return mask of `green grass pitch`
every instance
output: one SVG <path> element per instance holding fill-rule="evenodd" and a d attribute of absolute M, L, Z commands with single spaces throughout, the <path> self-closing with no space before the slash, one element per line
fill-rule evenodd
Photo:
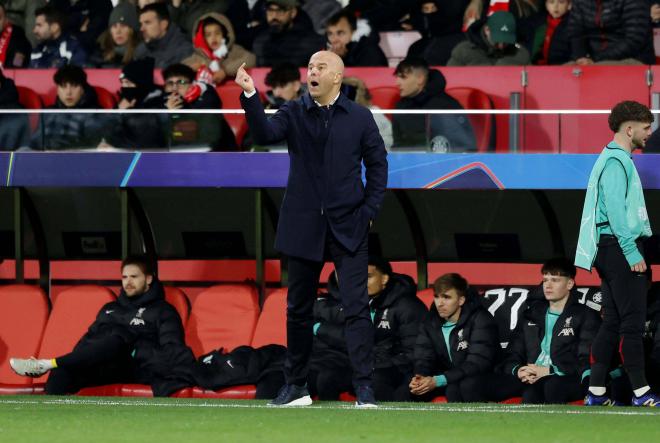
<path fill-rule="evenodd" d="M 267 443 L 380 442 L 514 442 L 537 443 L 544 442 L 579 443 L 602 442 L 660 442 L 660 411 L 637 408 L 593 408 L 562 406 L 532 406 L 485 404 L 472 405 L 462 404 L 450 405 L 394 403 L 381 405 L 378 410 L 356 410 L 349 403 L 317 402 L 312 407 L 296 408 L 268 408 L 263 401 L 232 401 L 180 399 L 94 398 L 76 397 L 8 396 L 0 398 L 0 442 L 45 442 L 49 443 L 104 442 L 262 442 Z"/>

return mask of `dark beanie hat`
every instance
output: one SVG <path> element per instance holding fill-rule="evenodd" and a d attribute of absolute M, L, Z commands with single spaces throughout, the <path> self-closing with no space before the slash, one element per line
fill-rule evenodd
<path fill-rule="evenodd" d="M 154 84 L 154 78 L 153 76 L 155 63 L 154 59 L 150 57 L 132 61 L 124 66 L 120 75 L 120 79 L 126 79 L 136 84 L 137 87 L 146 88 L 151 88 Z"/>
<path fill-rule="evenodd" d="M 122 23 L 132 28 L 134 32 L 139 32 L 139 24 L 136 7 L 130 3 L 125 2 L 123 3 L 119 3 L 112 11 L 109 17 L 108 27 L 112 27 L 115 23 Z"/>

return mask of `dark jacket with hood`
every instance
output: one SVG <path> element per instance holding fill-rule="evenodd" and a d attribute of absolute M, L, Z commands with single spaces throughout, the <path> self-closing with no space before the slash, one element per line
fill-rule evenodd
<path fill-rule="evenodd" d="M 93 148 L 97 147 L 101 139 L 107 120 L 104 115 L 87 113 L 83 112 L 79 113 L 58 113 L 41 115 L 38 127 L 31 140 L 32 149 L 47 150 L 86 148 Z M 79 102 L 71 108 L 67 107 L 58 97 L 51 109 L 59 109 L 63 110 L 78 109 L 100 109 L 95 89 L 88 85 L 84 85 L 84 92 Z"/>
<path fill-rule="evenodd" d="M 645 64 L 655 64 L 655 57 L 653 43 L 651 21 L 649 17 L 649 7 L 646 1 L 640 0 L 577 0 L 572 2 L 572 7 L 567 31 L 571 44 L 572 60 L 588 56 L 596 62 L 606 60 L 620 60 L 630 58 L 636 59 Z"/>
<path fill-rule="evenodd" d="M 167 147 L 169 122 L 168 115 L 148 113 L 148 109 L 162 109 L 165 100 L 163 90 L 154 84 L 153 77 L 153 59 L 144 59 L 131 62 L 123 68 L 122 73 L 137 86 L 133 88 L 121 88 L 119 95 L 120 101 L 124 98 L 129 101 L 136 100 L 134 109 L 145 109 L 145 114 L 113 114 L 110 119 L 112 124 L 106 136 L 106 142 L 115 148 L 132 149 L 163 149 Z"/>
<path fill-rule="evenodd" d="M 467 116 L 459 114 L 448 114 L 444 115 L 436 114 L 429 115 L 397 114 L 392 118 L 393 129 L 394 147 L 403 148 L 431 149 L 438 152 L 460 152 L 476 150 L 476 139 L 470 122 Z M 403 110 L 432 109 L 463 109 L 459 102 L 445 92 L 446 82 L 444 75 L 438 70 L 430 69 L 426 86 L 420 93 L 412 97 L 403 97 L 396 103 L 395 108 Z"/>
<path fill-rule="evenodd" d="M 42 69 L 53 68 L 58 68 L 70 64 L 80 66 L 84 66 L 87 60 L 87 54 L 80 42 L 74 37 L 69 35 L 63 34 L 58 39 L 45 41 L 36 46 L 31 53 L 29 67 Z"/>
<path fill-rule="evenodd" d="M 580 292 L 573 290 L 570 295 L 562 313 L 557 320 L 553 329 L 550 353 L 552 364 L 549 372 L 556 373 L 555 369 L 564 374 L 582 376 L 584 372 L 590 368 L 589 358 L 591 345 L 600 325 L 600 316 L 596 311 L 584 305 L 579 303 Z M 541 352 L 541 343 L 545 335 L 546 314 L 550 303 L 544 299 L 532 303 L 523 314 L 521 319 L 507 348 L 504 360 L 497 370 L 503 373 L 515 375 L 517 368 L 536 361 Z"/>
<path fill-rule="evenodd" d="M 27 114 L 0 114 L 0 151 L 10 151 L 29 146 L 30 138 L 30 133 L 29 120 Z M 0 109 L 19 109 L 23 108 L 19 102 L 19 97 L 17 89 L 13 80 L 6 78 L 0 71 Z"/>
<path fill-rule="evenodd" d="M 257 58 L 257 66 L 262 67 L 266 66 L 270 67 L 285 62 L 290 62 L 297 66 L 307 66 L 310 57 L 316 52 L 325 48 L 325 38 L 317 34 L 314 29 L 311 21 L 305 12 L 298 8 L 298 12 L 292 23 L 291 27 L 280 32 L 272 28 L 267 28 L 261 31 L 255 38 L 252 49 Z"/>
<path fill-rule="evenodd" d="M 491 65 L 502 66 L 513 66 L 528 65 L 530 62 L 530 55 L 528 50 L 518 44 L 510 45 L 504 50 L 497 50 L 488 43 L 484 34 L 483 28 L 486 23 L 486 19 L 484 18 L 470 25 L 466 33 L 468 39 L 460 43 L 452 50 L 451 57 L 446 65 L 451 66 L 487 66 Z"/>
<path fill-rule="evenodd" d="M 132 351 L 135 378 L 137 382 L 151 385 L 155 396 L 167 396 L 184 387 L 190 386 L 187 376 L 195 360 L 192 351 L 185 344 L 181 319 L 175 308 L 166 302 L 163 288 L 159 281 L 154 279 L 148 291 L 136 297 L 128 297 L 122 289 L 117 300 L 104 305 L 99 312 L 96 319 L 75 347 L 93 345 L 96 340 L 112 335 L 120 337 Z"/>
<path fill-rule="evenodd" d="M 415 282 L 409 276 L 401 274 L 392 274 L 388 283 L 383 292 L 369 302 L 375 328 L 374 345 L 374 369 L 397 367 L 401 373 L 407 374 L 411 372 L 416 339 L 419 326 L 425 315 L 426 309 L 422 301 L 417 298 Z M 344 315 L 339 300 L 338 287 L 329 283 L 330 296 L 318 299 L 315 305 L 315 322 L 321 323 L 317 330 L 315 343 L 321 342 L 314 352 L 318 360 L 322 358 L 331 365 L 343 360 L 333 358 L 335 353 L 341 353 L 342 357 L 346 355 L 346 347 L 344 335 Z M 321 355 L 327 349 L 327 355 Z"/>
<path fill-rule="evenodd" d="M 140 59 L 146 57 L 152 57 L 155 61 L 155 67 L 163 69 L 174 63 L 178 63 L 191 55 L 194 49 L 190 40 L 174 23 L 170 23 L 167 32 L 162 38 L 148 42 L 141 42 L 136 49 L 134 59 Z"/>
<path fill-rule="evenodd" d="M 474 295 L 469 295 L 461 310 L 460 316 L 449 337 L 449 351 L 444 339 L 442 327 L 447 321 L 439 316 L 436 306 L 432 304 L 423 323 L 421 324 L 415 348 L 414 359 L 415 374 L 427 376 L 445 375 L 448 384 L 457 382 L 467 377 L 490 372 L 493 366 L 500 348 L 496 323 L 488 311 L 484 309 Z"/>
<path fill-rule="evenodd" d="M 230 77 L 235 77 L 239 67 L 245 62 L 245 69 L 252 68 L 256 65 L 256 59 L 255 55 L 236 43 L 236 37 L 234 27 L 230 21 L 226 16 L 213 12 L 202 15 L 195 23 L 193 30 L 192 42 L 194 47 L 194 53 L 182 62 L 190 66 L 194 69 L 198 69 L 202 65 L 209 66 L 213 60 L 214 56 L 204 39 L 203 29 L 201 25 L 203 20 L 207 18 L 213 18 L 224 26 L 227 30 L 227 36 L 225 36 L 225 43 L 228 52 L 219 63 L 222 70 Z"/>

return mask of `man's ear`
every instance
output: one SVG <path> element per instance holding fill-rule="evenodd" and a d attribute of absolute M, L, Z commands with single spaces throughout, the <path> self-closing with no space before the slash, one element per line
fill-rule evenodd
<path fill-rule="evenodd" d="M 575 285 L 575 280 L 571 278 L 570 278 L 568 282 L 568 287 L 569 291 L 572 290 Z"/>
<path fill-rule="evenodd" d="M 458 299 L 459 306 L 463 306 L 466 300 L 466 297 L 464 296 L 459 296 L 459 301 Z"/>
<path fill-rule="evenodd" d="M 383 274 L 382 278 L 382 282 L 383 286 L 386 286 L 388 283 L 390 279 L 390 276 L 387 274 Z"/>
<path fill-rule="evenodd" d="M 147 275 L 146 277 L 146 281 L 149 286 L 151 286 L 151 285 L 153 281 L 153 276 L 151 275 Z"/>

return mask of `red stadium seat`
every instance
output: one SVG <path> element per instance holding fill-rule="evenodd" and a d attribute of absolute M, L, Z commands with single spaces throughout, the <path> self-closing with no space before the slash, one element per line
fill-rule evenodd
<path fill-rule="evenodd" d="M 20 105 L 27 109 L 42 109 L 44 104 L 40 96 L 36 92 L 31 89 L 27 87 L 21 86 L 17 86 L 19 97 L 19 101 Z M 32 131 L 34 132 L 38 127 L 39 117 L 39 113 L 31 113 L 28 118 L 30 125 Z"/>
<path fill-rule="evenodd" d="M 430 307 L 431 303 L 433 303 L 434 293 L 434 292 L 433 288 L 428 288 L 417 292 L 417 297 L 426 305 L 424 306 Z"/>
<path fill-rule="evenodd" d="M 166 301 L 172 305 L 176 309 L 180 316 L 182 321 L 183 327 L 185 328 L 189 317 L 190 311 L 190 303 L 187 297 L 183 291 L 178 288 L 170 286 L 164 286 L 165 293 L 165 297 Z"/>
<path fill-rule="evenodd" d="M 94 90 L 96 91 L 98 102 L 101 108 L 106 109 L 114 109 L 117 104 L 117 100 L 114 94 L 109 91 L 103 87 L 99 86 L 94 86 Z"/>
<path fill-rule="evenodd" d="M 224 117 L 231 128 L 235 136 L 236 142 L 239 147 L 242 145 L 243 139 L 248 130 L 247 121 L 243 115 L 230 114 L 226 114 Z"/>
<path fill-rule="evenodd" d="M 256 395 L 256 386 L 252 385 L 240 385 L 221 389 L 217 391 L 206 390 L 196 387 L 192 389 L 191 397 L 194 398 L 227 399 L 254 399 Z"/>
<path fill-rule="evenodd" d="M 9 357 L 15 357 L 25 358 L 37 355 L 48 316 L 49 309 L 47 297 L 39 287 L 19 284 L 0 287 L 0 394 L 16 394 L 31 393 L 32 379 L 16 375 L 9 366 Z"/>
<path fill-rule="evenodd" d="M 114 294 L 109 288 L 95 285 L 82 285 L 69 288 L 61 292 L 54 301 L 51 313 L 47 323 L 39 352 L 39 358 L 54 358 L 70 352 L 78 341 L 86 332 L 95 319 L 102 306 L 117 299 Z M 44 382 L 48 376 L 43 376 L 35 381 Z"/>
<path fill-rule="evenodd" d="M 259 312 L 257 291 L 254 286 L 247 284 L 227 284 L 213 286 L 198 294 L 193 304 L 189 320 L 186 327 L 186 342 L 192 349 L 196 357 L 222 347 L 228 352 L 241 345 L 249 345 L 252 341 Z"/>
<path fill-rule="evenodd" d="M 24 86 L 16 86 L 19 97 L 19 103 L 26 109 L 42 109 L 44 106 L 41 98 L 36 92 L 29 88 Z"/>
<path fill-rule="evenodd" d="M 487 94 L 478 89 L 466 87 L 454 88 L 447 89 L 446 93 L 453 97 L 466 109 L 494 109 L 493 102 Z M 494 116 L 487 114 L 473 114 L 468 116 L 474 130 L 478 151 L 482 152 L 490 150 L 494 150 L 494 145 L 491 146 L 491 141 L 494 124 Z"/>
<path fill-rule="evenodd" d="M 252 343 L 252 347 L 256 348 L 270 344 L 277 344 L 287 346 L 286 326 L 287 288 L 280 288 L 267 296 L 257 323 Z"/>
<path fill-rule="evenodd" d="M 242 88 L 235 84 L 230 83 L 217 87 L 216 89 L 221 100 L 223 109 L 242 109 L 240 101 L 240 95 L 242 92 Z M 239 148 L 248 129 L 246 120 L 243 114 L 224 114 L 224 117 L 234 133 Z"/>
<path fill-rule="evenodd" d="M 398 88 L 394 86 L 383 86 L 379 87 L 370 88 L 369 91 L 372 97 L 372 104 L 382 109 L 393 109 L 396 103 L 400 97 L 400 93 Z"/>

